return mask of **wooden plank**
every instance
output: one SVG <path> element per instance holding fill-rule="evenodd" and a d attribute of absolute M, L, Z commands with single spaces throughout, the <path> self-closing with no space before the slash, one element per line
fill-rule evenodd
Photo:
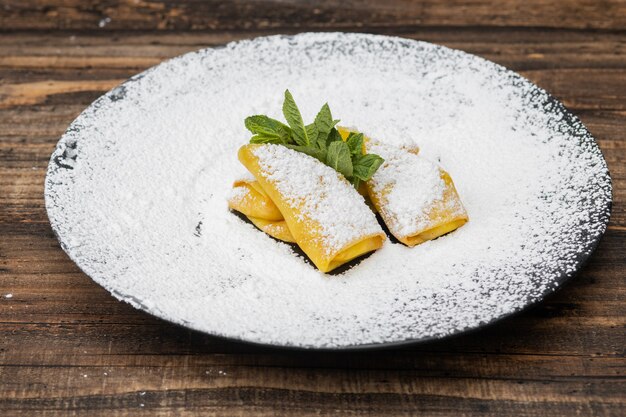
<path fill-rule="evenodd" d="M 384 2 L 373 0 L 359 1 L 323 0 L 315 2 L 296 0 L 262 0 L 251 3 L 241 0 L 220 1 L 216 0 L 195 1 L 127 0 L 112 2 L 101 2 L 93 0 L 4 0 L 4 7 L 0 12 L 0 28 L 7 30 L 48 30 L 52 29 L 109 30 L 132 28 L 139 30 L 248 30 L 271 29 L 279 32 L 288 29 L 344 29 L 352 27 L 372 28 L 392 26 L 397 27 L 414 25 L 427 26 L 537 27 L 622 30 L 626 27 L 626 4 L 619 0 L 573 0 L 565 2 L 547 2 L 540 0 L 508 0 L 496 5 L 486 0 L 455 0 L 444 2 L 433 0 L 408 1 L 404 0 L 388 0 Z"/>
<path fill-rule="evenodd" d="M 531 402 L 504 400 L 486 401 L 480 398 L 464 397 L 465 391 L 459 391 L 459 396 L 417 395 L 410 392 L 406 395 L 366 393 L 326 393 L 259 388 L 243 386 L 214 389 L 200 389 L 186 388 L 177 390 L 132 392 L 120 395 L 95 394 L 90 396 L 71 396 L 47 398 L 7 399 L 0 406 L 17 416 L 32 416 L 34 410 L 46 410 L 46 415 L 79 415 L 100 416 L 115 415 L 186 416 L 202 415 L 215 416 L 225 415 L 234 416 L 275 416 L 288 415 L 311 416 L 347 415 L 390 416 L 406 415 L 407 410 L 432 416 L 442 416 L 451 415 L 448 410 L 453 403 L 458 416 L 561 416 L 570 413 L 589 416 L 622 416 L 623 409 L 620 404 L 603 403 L 595 400 L 577 404 L 559 401 L 539 401 Z M 594 391 L 600 384 L 591 382 L 585 386 L 570 386 L 560 391 Z M 538 384 L 532 391 L 537 392 L 546 384 Z M 508 387 L 521 389 L 516 383 L 509 383 Z M 419 385 L 423 380 L 416 380 Z"/>
<path fill-rule="evenodd" d="M 98 73 L 116 69 L 139 70 L 158 63 L 163 59 L 201 48 L 219 45 L 231 41 L 272 34 L 270 31 L 236 32 L 212 32 L 159 33 L 143 32 L 85 33 L 79 32 L 38 34 L 34 33 L 5 33 L 0 38 L 0 68 L 15 68 L 30 70 L 27 74 L 32 76 L 34 70 L 82 69 L 83 74 L 86 69 L 98 67 Z M 409 30 L 390 28 L 371 32 L 429 41 L 480 55 L 516 70 L 551 68 L 624 68 L 626 64 L 626 47 L 623 34 L 536 29 L 531 31 L 511 29 L 494 29 L 487 32 L 476 28 L 446 29 L 435 30 L 422 28 Z"/>

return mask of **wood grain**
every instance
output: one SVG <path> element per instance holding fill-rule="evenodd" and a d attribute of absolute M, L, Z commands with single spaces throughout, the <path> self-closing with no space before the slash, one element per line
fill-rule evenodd
<path fill-rule="evenodd" d="M 388 0 L 383 2 L 374 0 L 324 0 L 313 2 L 302 0 L 259 0 L 253 1 L 189 0 L 175 1 L 153 0 L 122 0 L 118 1 L 76 0 L 5 0 L 0 20 L 0 27 L 11 29 L 99 29 L 112 30 L 133 28 L 139 30 L 235 30 L 276 29 L 343 29 L 359 27 L 397 27 L 410 25 L 437 26 L 534 27 L 623 30 L 626 26 L 626 4 L 619 0 L 581 0 L 554 2 L 539 0 L 508 0 L 502 4 L 486 0 L 453 0 L 444 2 L 436 0 L 411 1 L 403 0 Z"/>
<path fill-rule="evenodd" d="M 354 2 L 326 0 L 313 5 L 303 1 L 151 1 L 5 0 L 0 6 L 0 416 L 65 415 L 111 416 L 273 415 L 383 415 L 510 416 L 585 415 L 619 416 L 626 414 L 626 109 L 626 10 L 624 1 L 504 1 L 495 6 L 486 0 Z M 610 226 L 598 249 L 580 275 L 544 303 L 488 329 L 445 341 L 390 351 L 342 353 L 276 351 L 217 339 L 165 323 L 119 302 L 85 276 L 60 249 L 47 220 L 43 199 L 43 183 L 49 155 L 68 124 L 95 98 L 124 79 L 167 58 L 204 47 L 269 33 L 291 33 L 308 29 L 369 31 L 431 41 L 474 53 L 514 69 L 554 94 L 579 116 L 596 137 L 606 157 L 613 179 L 614 204 Z"/>

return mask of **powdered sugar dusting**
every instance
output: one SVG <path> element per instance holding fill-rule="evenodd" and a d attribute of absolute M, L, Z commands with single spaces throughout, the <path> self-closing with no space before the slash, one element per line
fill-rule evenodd
<path fill-rule="evenodd" d="M 583 125 L 547 94 L 515 74 L 483 59 L 431 44 L 374 35 L 328 33 L 261 38 L 189 54 L 159 65 L 106 94 L 75 120 L 57 146 L 50 163 L 46 183 L 46 203 L 51 222 L 66 252 L 85 272 L 119 298 L 163 318 L 209 333 L 263 343 L 317 347 L 337 347 L 440 337 L 480 325 L 522 308 L 575 272 L 605 230 L 611 198 L 610 180 L 602 155 Z M 243 171 L 236 152 L 250 138 L 243 125 L 245 116 L 262 113 L 279 119 L 283 93 L 289 87 L 308 121 L 326 100 L 344 125 L 351 125 L 386 144 L 399 145 L 415 142 L 420 146 L 420 155 L 444 167 L 452 177 L 471 221 L 445 237 L 410 248 L 387 241 L 383 248 L 340 276 L 325 276 L 294 254 L 290 246 L 272 239 L 229 212 L 227 202 L 233 180 Z"/>
<path fill-rule="evenodd" d="M 247 188 L 243 187 L 233 187 L 230 192 L 229 197 L 228 195 L 228 200 L 236 201 L 240 202 L 245 199 L 249 192 Z M 261 204 L 265 204 L 265 201 L 260 201 Z"/>
<path fill-rule="evenodd" d="M 380 155 L 385 161 L 372 178 L 370 183 L 374 191 L 379 195 L 383 195 L 385 202 L 382 206 L 387 216 L 394 223 L 387 226 L 396 234 L 402 236 L 408 236 L 418 230 L 423 230 L 427 225 L 428 220 L 427 213 L 434 203 L 441 202 L 445 188 L 445 183 L 441 177 L 439 168 L 427 159 L 397 147 L 387 146 L 372 140 L 368 145 L 368 152 Z"/>
<path fill-rule="evenodd" d="M 304 154 L 279 145 L 261 145 L 252 151 L 259 161 L 262 176 L 274 183 L 278 191 L 285 197 L 285 201 L 293 209 L 298 211 L 302 221 L 309 219 L 320 225 L 320 245 L 330 254 L 336 253 L 352 243 L 365 236 L 375 235 L 382 232 L 373 212 L 369 209 L 361 195 L 342 177 L 335 170 Z"/>

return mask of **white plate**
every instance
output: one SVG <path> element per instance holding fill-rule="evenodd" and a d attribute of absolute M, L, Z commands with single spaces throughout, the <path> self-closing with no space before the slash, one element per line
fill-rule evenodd
<path fill-rule="evenodd" d="M 310 33 L 293 36 L 264 37 L 192 53 L 167 61 L 136 76 L 98 99 L 71 124 L 51 157 L 46 182 L 46 205 L 53 229 L 66 252 L 85 273 L 120 299 L 159 317 L 210 334 L 257 343 L 291 347 L 336 348 L 382 346 L 440 338 L 491 323 L 541 299 L 574 274 L 596 246 L 609 220 L 611 185 L 605 161 L 587 129 L 551 96 L 521 77 L 489 61 L 440 46 L 398 38 L 362 34 Z M 233 180 L 242 172 L 235 151 L 250 138 L 242 123 L 247 115 L 263 113 L 279 118 L 283 91 L 288 87 L 309 120 L 326 100 L 335 116 L 380 140 L 395 143 L 409 139 L 420 145 L 423 156 L 438 160 L 452 175 L 470 217 L 470 223 L 451 234 L 411 249 L 388 241 L 384 248 L 341 275 L 322 275 L 285 245 L 269 238 L 228 211 L 225 199 Z"/>

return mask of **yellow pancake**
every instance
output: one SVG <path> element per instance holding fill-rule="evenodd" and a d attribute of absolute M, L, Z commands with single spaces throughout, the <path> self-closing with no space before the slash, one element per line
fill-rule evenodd
<path fill-rule="evenodd" d="M 264 192 L 273 202 L 283 216 L 287 227 L 295 241 L 321 272 L 328 272 L 359 256 L 380 248 L 386 238 L 372 213 L 356 190 L 338 173 L 312 157 L 279 145 L 262 144 L 248 144 L 239 149 L 239 159 L 255 178 Z M 277 171 L 289 169 L 291 167 L 290 175 L 285 175 L 279 180 L 275 179 Z M 333 216 L 321 216 L 324 212 L 333 211 Z M 345 210 L 337 206 L 346 203 Z M 285 161 L 292 164 L 284 168 Z"/>
<path fill-rule="evenodd" d="M 468 216 L 449 174 L 438 166 L 421 156 L 404 151 L 395 150 L 386 153 L 385 146 L 377 145 L 372 147 L 372 152 L 381 155 L 386 161 L 366 184 L 370 199 L 391 233 L 401 242 L 411 247 L 446 234 L 460 227 L 468 221 Z M 412 200 L 411 196 L 425 196 L 421 199 L 416 198 Z M 420 203 L 411 205 L 414 200 Z"/>

